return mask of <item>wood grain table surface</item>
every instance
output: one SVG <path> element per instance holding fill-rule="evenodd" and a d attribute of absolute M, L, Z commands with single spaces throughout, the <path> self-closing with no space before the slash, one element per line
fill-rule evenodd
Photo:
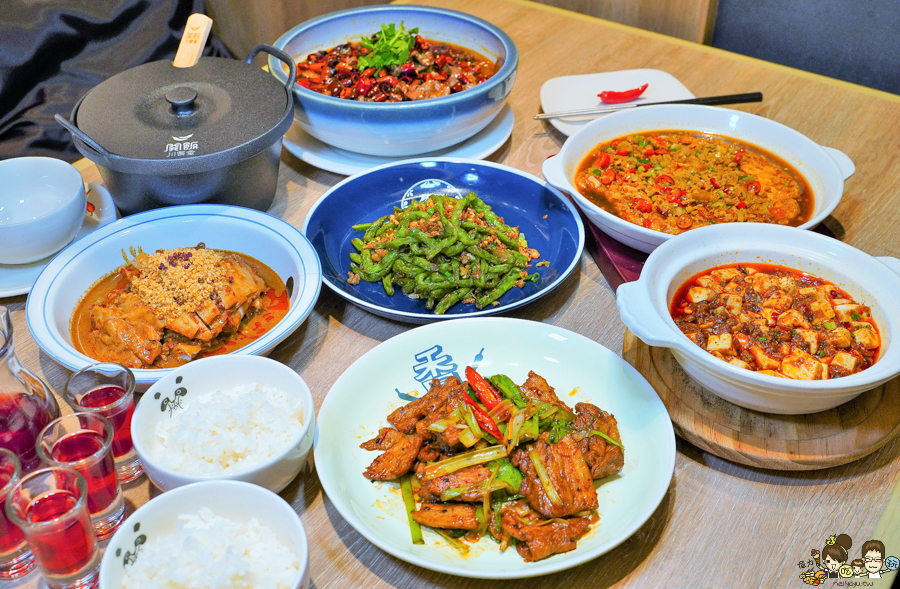
<path fill-rule="evenodd" d="M 652 67 L 672 74 L 697 96 L 763 91 L 764 103 L 734 107 L 786 124 L 819 143 L 839 149 L 856 163 L 856 172 L 845 184 L 844 198 L 831 219 L 845 241 L 875 256 L 900 255 L 900 199 L 897 194 L 900 164 L 896 149 L 900 135 L 900 97 L 541 5 L 512 0 L 416 0 L 425 4 L 465 11 L 497 25 L 513 38 L 520 52 L 517 80 L 509 100 L 517 120 L 510 140 L 489 159 L 540 176 L 541 163 L 560 148 L 566 138 L 545 122 L 531 120 L 540 109 L 539 90 L 544 81 L 555 76 Z M 890 555 L 900 553 L 898 481 L 900 477 L 900 440 L 895 439 L 868 457 L 842 467 L 808 472 L 767 471 L 732 464 L 679 440 L 674 475 L 665 498 L 645 525 L 619 547 L 579 567 L 526 582 L 532 587 L 687 587 L 692 586 L 801 587 L 799 562 L 808 560 L 811 548 L 822 549 L 829 534 L 849 533 L 854 542 L 850 558 L 858 557 L 860 544 L 880 533 Z M 311 456 L 308 470 L 280 494 L 299 512 L 309 536 L 312 588 L 340 587 L 520 587 L 521 581 L 488 582 L 436 573 L 407 564 L 374 547 L 342 519 L 320 486 Z M 375 317 L 324 288 L 308 320 L 270 355 L 296 370 L 308 382 L 318 407 L 337 378 L 366 351 L 413 326 Z M 548 323 L 583 334 L 621 355 L 625 329 L 616 312 L 614 293 L 588 254 L 583 255 L 577 271 L 545 298 L 510 315 Z M 309 166 L 284 151 L 276 197 L 269 212 L 299 227 L 313 202 L 344 177 Z M 26 367 L 40 375 L 58 395 L 70 373 L 38 349 L 25 324 L 25 296 L 0 299 L 12 311 L 18 355 Z M 145 478 L 126 488 L 129 513 L 158 493 Z M 86 179 L 98 181 L 97 169 L 83 160 L 79 165 Z M 14 585 L 39 586 L 34 574 Z"/>

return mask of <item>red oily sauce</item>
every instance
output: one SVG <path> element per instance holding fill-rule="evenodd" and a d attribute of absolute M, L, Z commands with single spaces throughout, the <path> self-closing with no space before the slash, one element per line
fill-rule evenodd
<path fill-rule="evenodd" d="M 751 263 L 718 266 L 694 275 L 679 287 L 671 303 L 670 313 L 678 328 L 696 344 L 717 357 L 738 367 L 773 376 L 805 380 L 819 380 L 846 376 L 866 369 L 875 363 L 880 351 L 881 339 L 869 307 L 855 301 L 851 295 L 833 283 L 814 275 L 779 265 Z"/>

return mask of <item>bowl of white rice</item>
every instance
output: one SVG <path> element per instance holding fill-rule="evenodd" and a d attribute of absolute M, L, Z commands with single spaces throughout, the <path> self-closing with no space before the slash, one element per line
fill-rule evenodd
<path fill-rule="evenodd" d="M 100 586 L 106 589 L 307 589 L 309 581 L 307 537 L 299 516 L 287 502 L 269 490 L 242 481 L 207 481 L 181 487 L 153 498 L 124 521 L 107 546 L 100 567 Z"/>
<path fill-rule="evenodd" d="M 150 480 L 162 491 L 192 483 L 209 480 L 239 480 L 259 485 L 277 493 L 290 483 L 304 467 L 312 445 L 314 426 L 314 404 L 309 388 L 300 376 L 289 367 L 267 357 L 224 355 L 204 358 L 174 369 L 150 388 L 138 403 L 132 419 L 131 431 L 135 449 Z"/>

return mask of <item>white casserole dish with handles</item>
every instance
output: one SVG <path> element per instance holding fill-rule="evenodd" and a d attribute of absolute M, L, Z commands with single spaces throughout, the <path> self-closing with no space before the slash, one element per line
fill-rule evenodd
<path fill-rule="evenodd" d="M 695 105 L 659 105 L 641 107 L 602 116 L 569 137 L 558 154 L 547 159 L 542 166 L 542 174 L 549 183 L 563 192 L 569 193 L 591 222 L 614 239 L 647 254 L 674 236 L 634 224 L 606 211 L 583 196 L 574 185 L 574 178 L 580 163 L 598 144 L 633 133 L 669 130 L 679 130 L 709 133 L 740 140 L 771 152 L 794 166 L 808 181 L 814 196 L 814 209 L 810 219 L 798 227 L 805 230 L 814 227 L 832 212 L 839 203 L 843 193 L 843 182 L 856 171 L 853 162 L 842 151 L 821 146 L 802 134 L 784 125 L 753 114 L 725 108 Z"/>
<path fill-rule="evenodd" d="M 621 285 L 616 294 L 620 317 L 627 327 L 647 345 L 669 348 L 681 366 L 697 383 L 726 400 L 743 407 L 776 414 L 802 414 L 831 409 L 897 376 L 900 372 L 900 276 L 900 260 L 892 257 L 875 258 L 849 245 L 813 232 L 775 225 L 737 223 L 697 228 L 666 241 L 648 257 L 639 280 Z M 680 286 L 689 278 L 702 271 L 724 265 L 743 262 L 774 264 L 809 273 L 832 282 L 846 291 L 859 303 L 869 306 L 881 337 L 881 349 L 877 361 L 868 369 L 846 377 L 812 381 L 795 380 L 766 375 L 733 366 L 717 358 L 687 338 L 677 327 L 670 314 L 672 299 Z"/>

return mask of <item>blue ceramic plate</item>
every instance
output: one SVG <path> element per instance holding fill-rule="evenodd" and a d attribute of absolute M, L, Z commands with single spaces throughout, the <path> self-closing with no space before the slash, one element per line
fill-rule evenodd
<path fill-rule="evenodd" d="M 506 311 L 527 304 L 552 290 L 573 270 L 579 259 L 584 245 L 584 228 L 574 205 L 557 190 L 534 176 L 502 165 L 483 161 L 449 158 L 426 158 L 391 163 L 351 177 L 333 187 L 311 209 L 304 223 L 303 232 L 311 242 L 322 263 L 324 283 L 342 297 L 382 317 L 413 323 L 425 323 L 437 320 L 488 315 Z M 432 194 L 449 194 L 460 198 L 473 191 L 511 226 L 516 227 L 524 234 L 530 247 L 538 250 L 541 261 L 549 261 L 549 265 L 532 267 L 541 276 L 537 283 L 527 282 L 524 288 L 513 288 L 499 299 L 500 305 L 478 310 L 473 303 L 457 303 L 444 315 L 435 315 L 427 309 L 423 300 L 410 299 L 397 288 L 394 296 L 388 296 L 380 283 L 361 282 L 354 286 L 347 282 L 351 261 L 348 254 L 355 251 L 350 240 L 363 234 L 351 229 L 352 225 L 373 221 L 392 212 L 394 206 L 404 208 L 413 200 L 423 200 Z"/>

